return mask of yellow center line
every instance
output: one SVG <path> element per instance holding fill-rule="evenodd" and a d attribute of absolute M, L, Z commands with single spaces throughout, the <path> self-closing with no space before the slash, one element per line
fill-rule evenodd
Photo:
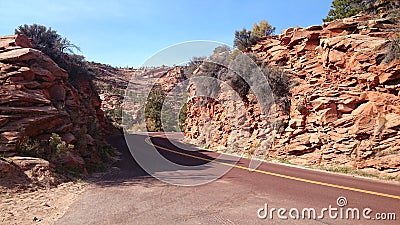
<path fill-rule="evenodd" d="M 400 196 L 383 193 L 356 188 L 339 185 L 312 180 L 296 177 L 281 174 L 272 172 L 265 171 L 257 169 L 253 169 L 246 167 L 234 164 L 227 163 L 216 160 L 212 160 L 205 158 L 177 151 L 160 146 L 155 144 L 151 142 L 150 137 L 147 137 L 145 140 L 146 143 L 159 149 L 185 156 L 210 162 L 215 162 L 224 165 L 229 166 L 240 169 L 246 170 L 251 172 L 255 172 L 268 175 L 298 181 L 313 184 L 330 187 L 347 190 L 374 195 L 391 198 L 394 199 L 400 199 Z"/>

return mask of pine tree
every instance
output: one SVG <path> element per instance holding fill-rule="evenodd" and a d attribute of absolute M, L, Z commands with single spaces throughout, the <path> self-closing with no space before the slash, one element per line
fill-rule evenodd
<path fill-rule="evenodd" d="M 150 132 L 157 131 L 163 131 L 162 123 L 161 118 L 161 113 L 164 101 L 166 97 L 166 93 L 162 90 L 160 86 L 155 86 L 151 91 L 149 94 L 145 107 L 145 112 L 146 124 L 148 131 L 152 131 Z"/>
<path fill-rule="evenodd" d="M 234 46 L 235 48 L 236 46 L 239 50 L 243 50 L 248 47 L 256 43 L 257 40 L 251 35 L 251 31 L 247 31 L 244 27 L 241 31 L 235 31 Z"/>
<path fill-rule="evenodd" d="M 255 23 L 254 22 L 253 28 L 251 32 L 253 36 L 261 37 L 265 36 L 269 36 L 274 34 L 276 28 L 271 26 L 266 20 L 261 20 L 259 24 Z"/>
<path fill-rule="evenodd" d="M 269 36 L 274 34 L 276 28 L 271 26 L 266 20 L 262 20 L 259 24 L 256 23 L 255 22 L 251 31 L 247 31 L 244 27 L 241 31 L 235 31 L 234 47 L 236 47 L 240 50 L 244 50 L 246 48 L 252 45 L 256 44 L 259 39 L 264 36 Z"/>
<path fill-rule="evenodd" d="M 333 0 L 330 11 L 328 12 L 328 16 L 324 19 L 322 20 L 325 22 L 329 22 L 338 19 L 346 18 L 352 16 L 353 16 L 363 11 L 369 7 L 377 1 L 378 0 Z"/>

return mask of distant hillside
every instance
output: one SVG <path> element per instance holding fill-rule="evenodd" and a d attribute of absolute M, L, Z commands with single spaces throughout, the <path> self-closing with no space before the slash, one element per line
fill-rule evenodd
<path fill-rule="evenodd" d="M 150 91 L 145 88 L 150 88 L 157 83 L 158 78 L 165 76 L 166 73 L 172 69 L 171 67 L 139 68 L 141 69 L 127 68 L 117 68 L 107 65 L 92 62 L 88 64 L 89 66 L 89 71 L 91 71 L 93 75 L 92 79 L 102 101 L 101 108 L 112 122 L 114 126 L 120 129 L 122 128 L 122 114 L 125 92 L 130 82 L 131 82 L 130 87 L 143 92 Z M 138 112 L 137 109 L 141 106 L 136 105 L 132 107 L 132 111 L 126 111 L 127 118 L 136 117 Z"/>

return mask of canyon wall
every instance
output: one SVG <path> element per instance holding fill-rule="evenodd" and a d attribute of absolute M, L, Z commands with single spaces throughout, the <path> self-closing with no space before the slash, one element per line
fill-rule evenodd
<path fill-rule="evenodd" d="M 101 108 L 105 113 L 107 118 L 111 120 L 112 124 L 116 127 L 122 129 L 123 125 L 122 115 L 124 114 L 125 118 L 125 128 L 130 131 L 144 131 L 145 129 L 139 129 L 144 121 L 142 117 L 144 108 L 134 96 L 137 95 L 148 95 L 153 86 L 160 86 L 163 92 L 168 93 L 180 82 L 184 79 L 183 68 L 179 67 L 170 67 L 164 66 L 156 67 L 128 68 L 117 68 L 107 65 L 92 62 L 88 64 L 90 72 L 93 73 L 93 81 L 96 88 L 98 90 L 101 101 Z"/>
<path fill-rule="evenodd" d="M 265 115 L 261 113 L 256 99 L 251 94 L 246 98 L 251 99 L 247 104 L 231 98 L 234 94 L 232 90 L 220 91 L 217 100 L 202 104 L 199 98 L 193 98 L 188 104 L 185 136 L 190 141 L 215 150 L 256 156 L 262 158 L 275 158 L 302 165 L 328 167 L 346 167 L 394 177 L 400 175 L 400 92 L 399 28 L 399 24 L 392 20 L 384 18 L 374 19 L 368 16 L 356 16 L 320 25 L 303 28 L 289 28 L 277 36 L 265 37 L 245 51 L 254 54 L 263 62 L 272 67 L 276 67 L 288 73 L 292 81 L 291 86 L 289 104 L 290 109 L 286 112 L 275 105 L 273 114 Z M 196 87 L 191 85 L 189 92 L 192 97 L 196 94 Z"/>
<path fill-rule="evenodd" d="M 28 38 L 22 35 L 0 36 L 0 156 L 5 157 L 19 156 L 28 154 L 36 157 L 49 159 L 53 150 L 42 145 L 48 141 L 53 133 L 58 134 L 66 145 L 71 144 L 70 148 L 61 154 L 60 163 L 69 167 L 80 173 L 86 173 L 87 167 L 95 167 L 106 158 L 106 146 L 103 139 L 104 131 L 110 129 L 105 121 L 103 112 L 100 108 L 101 102 L 88 74 L 78 74 L 72 83 L 68 81 L 69 74 L 43 53 L 33 48 Z"/>

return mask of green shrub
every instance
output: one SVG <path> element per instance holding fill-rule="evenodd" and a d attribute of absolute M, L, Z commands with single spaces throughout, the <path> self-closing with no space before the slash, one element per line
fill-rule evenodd
<path fill-rule="evenodd" d="M 41 145 L 39 141 L 30 139 L 29 137 L 24 137 L 17 143 L 16 148 L 17 152 L 24 156 L 37 157 L 44 154 L 45 152 Z"/>
<path fill-rule="evenodd" d="M 279 133 L 283 133 L 285 130 L 288 124 L 286 123 L 282 120 L 278 120 L 274 121 L 272 125 L 277 132 Z"/>
<path fill-rule="evenodd" d="M 116 107 L 118 108 L 113 109 L 109 109 L 105 111 L 105 116 L 110 119 L 111 119 L 112 122 L 114 127 L 115 127 L 118 129 L 122 129 L 122 119 L 123 111 L 121 106 Z M 89 132 L 89 134 L 98 134 L 97 129 L 96 129 L 92 131 L 94 132 Z M 125 118 L 130 118 L 130 115 L 126 113 Z M 127 124 L 128 121 L 126 119 L 125 123 Z M 95 124 L 94 121 L 91 123 Z"/>
<path fill-rule="evenodd" d="M 58 34 L 56 31 L 46 27 L 42 25 L 34 24 L 30 25 L 24 24 L 15 29 L 15 34 L 23 34 L 31 38 L 33 43 L 33 47 L 45 53 L 55 62 L 62 68 L 66 70 L 69 75 L 69 79 L 74 86 L 80 84 L 77 82 L 73 82 L 78 77 L 84 74 L 88 74 L 88 70 L 85 59 L 82 55 L 78 55 L 74 53 L 74 50 L 80 51 L 79 47 L 73 44 L 67 39 Z"/>
<path fill-rule="evenodd" d="M 150 92 L 147 99 L 145 106 L 145 120 L 146 126 L 148 131 L 153 132 L 159 132 L 163 131 L 168 132 L 174 132 L 183 131 L 185 123 L 186 117 L 187 104 L 182 102 L 182 107 L 180 110 L 178 115 L 174 114 L 180 109 L 177 108 L 179 103 L 182 99 L 174 99 L 174 102 L 166 101 L 167 94 L 163 91 L 160 85 L 156 85 Z"/>
<path fill-rule="evenodd" d="M 23 156 L 37 157 L 45 159 L 56 163 L 58 159 L 60 154 L 66 154 L 73 149 L 74 149 L 74 145 L 70 144 L 66 144 L 66 142 L 61 140 L 61 138 L 57 133 L 52 133 L 52 135 L 48 141 L 44 140 L 38 141 L 40 140 L 33 140 L 28 137 L 23 137 L 16 147 L 17 151 Z"/>
<path fill-rule="evenodd" d="M 391 40 L 388 46 L 388 51 L 385 56 L 382 62 L 385 63 L 389 63 L 395 60 L 399 60 L 400 58 L 400 39 L 398 38 Z"/>
<path fill-rule="evenodd" d="M 242 51 L 251 46 L 257 43 L 257 42 L 261 37 L 273 35 L 275 31 L 276 28 L 271 26 L 266 20 L 262 20 L 259 24 L 255 23 L 254 22 L 253 28 L 251 31 L 247 31 L 244 27 L 241 31 L 235 31 L 234 38 L 234 47 L 236 47 L 240 50 Z"/>
<path fill-rule="evenodd" d="M 257 37 L 270 36 L 274 34 L 276 29 L 276 28 L 271 26 L 266 20 L 262 20 L 259 24 L 255 23 L 253 24 L 253 28 L 251 32 L 252 35 Z"/>
<path fill-rule="evenodd" d="M 106 91 L 110 93 L 110 91 L 111 93 L 113 89 L 111 84 L 108 84 L 106 90 Z"/>
<path fill-rule="evenodd" d="M 374 2 L 377 0 L 333 0 L 332 2 L 330 12 L 329 10 L 327 17 L 322 21 L 327 22 L 329 22 L 338 19 L 346 18 L 352 16 L 353 16 L 361 12 L 367 8 L 370 3 L 370 2 Z"/>
<path fill-rule="evenodd" d="M 307 110 L 306 106 L 302 105 L 303 104 L 299 104 L 296 106 L 296 110 L 302 114 L 305 114 L 303 113 Z"/>
<path fill-rule="evenodd" d="M 213 54 L 218 54 L 226 52 L 229 52 L 231 50 L 229 46 L 225 45 L 222 45 L 217 47 L 213 50 Z"/>
<path fill-rule="evenodd" d="M 270 67 L 265 64 L 261 66 L 263 74 L 266 76 L 267 80 L 272 91 L 274 95 L 274 97 L 279 99 L 282 98 L 287 98 L 289 95 L 291 81 L 287 73 L 279 69 Z"/>
<path fill-rule="evenodd" d="M 242 51 L 246 49 L 246 48 L 256 44 L 259 38 L 258 36 L 253 36 L 251 32 L 252 31 L 248 31 L 244 28 L 240 31 L 235 31 L 234 38 L 234 47 L 236 47 L 240 50 Z"/>
<path fill-rule="evenodd" d="M 400 5 L 397 0 L 386 0 L 382 1 L 374 0 L 332 0 L 331 8 L 327 16 L 323 21 L 326 22 L 330 22 L 334 20 L 339 19 L 350 17 L 361 13 L 370 15 L 375 16 L 380 14 L 387 13 L 387 17 L 395 23 L 398 19 L 399 11 L 398 9 Z"/>
<path fill-rule="evenodd" d="M 161 112 L 166 95 L 160 86 L 155 86 L 150 92 L 146 102 L 145 109 L 145 118 L 146 124 L 148 131 L 153 132 L 158 132 L 163 131 L 161 117 Z"/>
<path fill-rule="evenodd" d="M 223 66 L 208 60 L 205 60 L 201 65 L 201 70 L 196 74 L 195 75 L 199 77 L 204 76 L 202 77 L 206 77 L 206 79 L 199 79 L 200 82 L 196 82 L 196 95 L 201 96 L 207 96 L 209 97 L 214 96 L 218 93 L 220 89 L 220 84 L 219 86 L 218 78 L 222 76 L 220 75 L 226 73 L 227 69 Z M 208 102 L 208 98 L 202 98 L 205 100 Z M 209 77 L 212 79 L 207 79 L 207 77 Z"/>
<path fill-rule="evenodd" d="M 289 94 L 290 96 L 290 84 L 291 82 L 288 75 L 284 71 L 270 67 L 265 64 L 257 65 L 256 62 L 260 61 L 255 54 L 238 54 L 237 51 L 232 51 L 221 54 L 212 55 L 209 59 L 205 60 L 201 66 L 201 70 L 195 75 L 200 76 L 210 77 L 214 79 L 200 79 L 200 81 L 196 83 L 196 96 L 206 96 L 211 98 L 204 98 L 199 102 L 202 104 L 207 104 L 220 90 L 220 82 L 225 82 L 230 85 L 235 92 L 239 95 L 244 102 L 248 102 L 247 96 L 251 91 L 254 93 L 258 93 L 257 97 L 259 102 L 262 103 L 266 110 L 274 103 L 281 105 L 284 110 L 288 111 L 290 107 Z M 255 74 L 263 75 L 267 82 L 261 82 Z M 274 98 L 275 102 L 270 102 Z M 229 65 L 229 68 L 228 68 L 224 65 Z"/>
<path fill-rule="evenodd" d="M 57 155 L 61 154 L 65 154 L 69 153 L 73 148 L 74 150 L 74 145 L 70 144 L 66 144 L 66 142 L 61 140 L 61 138 L 58 134 L 54 133 L 52 133 L 52 135 L 49 140 L 49 145 L 52 150 L 53 154 L 54 152 L 56 157 Z"/>
<path fill-rule="evenodd" d="M 201 65 L 206 58 L 207 57 L 193 57 L 188 64 L 188 65 L 185 69 L 185 73 L 187 77 L 191 77 L 192 76 L 194 71 Z"/>
<path fill-rule="evenodd" d="M 360 170 L 355 169 L 350 167 L 345 166 L 341 167 L 340 166 L 334 167 L 325 167 L 321 166 L 323 167 L 319 167 L 320 169 L 325 170 L 331 172 L 337 173 L 352 174 L 367 177 L 371 177 L 378 178 L 378 175 Z"/>
<path fill-rule="evenodd" d="M 182 107 L 180 111 L 179 118 L 179 127 L 180 131 L 184 131 L 185 127 L 185 123 L 187 116 L 187 103 L 185 103 Z"/>
<path fill-rule="evenodd" d="M 104 161 L 105 163 L 110 161 L 116 150 L 109 145 L 108 144 L 97 141 L 96 144 L 97 153 L 103 163 Z"/>

